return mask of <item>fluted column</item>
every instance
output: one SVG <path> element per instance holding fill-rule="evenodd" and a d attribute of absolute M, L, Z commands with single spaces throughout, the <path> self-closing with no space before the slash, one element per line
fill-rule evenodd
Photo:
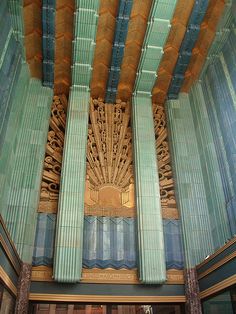
<path fill-rule="evenodd" d="M 85 175 L 86 165 L 87 133 L 89 106 L 89 93 L 85 87 L 74 86 L 70 93 L 67 123 L 65 138 L 65 144 L 63 158 L 59 204 L 59 209 L 57 221 L 57 229 L 55 245 L 54 274 L 55 280 L 62 282 L 76 282 L 80 280 L 82 267 L 82 254 L 83 232 L 84 202 Z"/>
<path fill-rule="evenodd" d="M 139 94 L 133 97 L 132 109 L 133 119 L 132 128 L 133 126 L 134 159 L 135 163 L 136 197 L 137 211 L 138 233 L 139 262 L 140 280 L 144 283 L 150 284 L 153 283 L 163 283 L 166 278 L 166 273 L 164 251 L 164 245 L 160 197 L 158 172 L 156 160 L 155 140 L 151 98 L 143 94 Z"/>

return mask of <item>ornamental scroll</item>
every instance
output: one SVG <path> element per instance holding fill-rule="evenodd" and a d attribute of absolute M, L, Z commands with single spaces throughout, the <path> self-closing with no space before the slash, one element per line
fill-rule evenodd
<path fill-rule="evenodd" d="M 154 125 L 155 131 L 157 156 L 159 175 L 160 193 L 161 199 L 162 213 L 162 217 L 168 219 L 178 219 L 179 217 L 178 211 L 176 206 L 176 202 L 174 190 L 174 183 L 169 150 L 167 129 L 166 122 L 165 110 L 163 105 L 153 104 Z"/>
<path fill-rule="evenodd" d="M 106 104 L 97 99 L 91 99 L 90 106 L 90 114 L 88 130 L 87 153 L 87 171 L 85 187 L 85 215 L 125 216 L 131 217 L 135 215 L 134 206 L 134 185 L 132 159 L 132 140 L 130 122 L 130 103 L 118 102 L 115 104 Z"/>
<path fill-rule="evenodd" d="M 64 139 L 66 118 L 67 100 L 66 96 L 61 95 L 59 96 L 54 96 L 52 105 L 51 110 L 51 116 L 50 120 L 46 150 L 41 188 L 40 201 L 39 205 L 38 212 L 55 213 L 57 212 L 58 205 L 59 191 L 60 178 L 62 158 Z"/>

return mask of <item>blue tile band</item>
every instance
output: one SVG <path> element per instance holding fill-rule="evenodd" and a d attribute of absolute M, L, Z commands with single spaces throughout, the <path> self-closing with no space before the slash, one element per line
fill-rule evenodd
<path fill-rule="evenodd" d="M 99 268 L 111 268 L 118 269 L 122 268 L 131 269 L 137 267 L 136 262 L 136 246 L 135 239 L 136 219 L 132 218 L 116 217 L 108 217 L 86 216 L 84 219 L 84 227 L 83 260 L 83 267 L 90 268 L 96 267 Z"/>
<path fill-rule="evenodd" d="M 177 99 L 183 83 L 184 79 L 184 75 L 186 71 L 190 61 L 193 49 L 197 40 L 200 30 L 200 25 L 204 18 L 208 5 L 208 0 L 196 0 L 190 17 L 185 35 L 179 51 L 179 55 L 177 63 L 174 70 L 172 81 L 169 88 L 168 93 L 168 99 Z"/>
<path fill-rule="evenodd" d="M 128 30 L 129 17 L 132 9 L 133 0 L 121 0 L 119 5 L 119 9 L 118 14 L 116 21 L 115 36 L 112 51 L 111 64 L 109 72 L 105 101 L 108 103 L 114 103 L 116 100 L 116 96 L 120 75 L 120 69 L 123 58 L 124 52 L 124 48 Z"/>
<path fill-rule="evenodd" d="M 42 38 L 43 60 L 43 85 L 49 87 L 53 88 L 54 84 L 54 72 L 55 38 L 55 0 L 43 0 L 42 15 L 42 26 L 43 34 Z"/>

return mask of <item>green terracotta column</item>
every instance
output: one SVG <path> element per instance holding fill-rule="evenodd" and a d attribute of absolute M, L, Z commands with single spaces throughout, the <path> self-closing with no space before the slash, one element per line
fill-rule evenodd
<path fill-rule="evenodd" d="M 136 204 L 137 210 L 139 262 L 140 281 L 147 284 L 162 284 L 166 279 L 166 273 L 165 260 L 164 243 L 161 210 L 158 171 L 156 160 L 155 140 L 153 118 L 151 97 L 144 94 L 139 93 L 133 97 L 132 106 L 133 152 L 134 150 L 135 174 Z"/>
<path fill-rule="evenodd" d="M 164 46 L 168 36 L 172 17 L 175 9 L 176 0 L 169 0 L 165 1 L 166 9 L 163 16 L 163 3 L 157 0 L 153 0 L 149 15 L 145 37 L 143 43 L 134 89 L 133 105 L 133 138 L 136 186 L 136 199 L 138 228 L 139 256 L 139 263 L 140 279 L 143 283 L 152 284 L 158 284 L 163 283 L 166 279 L 166 272 L 162 223 L 158 171 L 155 144 L 155 140 L 152 109 L 151 93 L 157 77 L 156 73 L 162 58 Z"/>
<path fill-rule="evenodd" d="M 66 126 L 65 143 L 63 157 L 60 191 L 59 204 L 57 219 L 57 227 L 55 245 L 55 252 L 53 269 L 55 280 L 61 282 L 78 282 L 81 277 L 82 266 L 83 240 L 84 199 L 85 182 L 88 123 L 90 92 L 89 88 L 91 77 L 96 35 L 99 6 L 99 1 L 76 0 L 75 3 L 76 10 L 74 20 L 73 62 L 72 69 L 72 87 L 70 92 Z"/>
<path fill-rule="evenodd" d="M 63 158 L 63 164 L 61 178 L 60 195 L 57 219 L 57 229 L 55 245 L 54 274 L 55 280 L 62 282 L 76 282 L 80 280 L 82 267 L 83 222 L 84 214 L 84 195 L 86 167 L 87 136 L 90 93 L 86 87 L 74 86 L 70 93 L 68 113 L 65 138 L 65 142 Z"/>
<path fill-rule="evenodd" d="M 21 0 L 8 0 L 8 9 L 10 14 L 13 31 L 18 42 L 19 41 L 21 44 L 23 53 L 22 55 L 25 60 L 24 43 L 24 34 L 25 30 L 24 30 L 23 3 L 25 1 Z"/>
<path fill-rule="evenodd" d="M 225 55 L 221 52 L 220 56 L 220 60 L 221 62 L 222 68 L 224 72 L 226 79 L 229 91 L 231 97 L 234 105 L 235 110 L 236 108 L 236 94 L 235 92 L 233 83 L 231 78 L 230 75 L 226 62 L 224 56 Z M 235 27 L 235 31 L 236 33 L 236 29 Z"/>

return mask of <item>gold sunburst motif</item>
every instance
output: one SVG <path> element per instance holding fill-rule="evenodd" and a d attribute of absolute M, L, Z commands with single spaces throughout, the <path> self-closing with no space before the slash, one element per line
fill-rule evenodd
<path fill-rule="evenodd" d="M 134 186 L 132 160 L 132 140 L 130 122 L 130 104 L 128 103 L 119 101 L 115 104 L 107 104 L 98 99 L 91 99 L 90 104 L 90 115 L 88 131 L 87 152 L 87 171 L 86 182 L 85 203 L 88 209 L 98 205 L 102 208 L 119 208 L 126 207 L 130 208 L 134 207 Z"/>

